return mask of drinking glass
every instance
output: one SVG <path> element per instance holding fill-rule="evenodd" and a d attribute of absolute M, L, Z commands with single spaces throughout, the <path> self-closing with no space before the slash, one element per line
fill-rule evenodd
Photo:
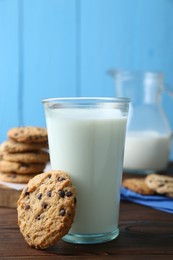
<path fill-rule="evenodd" d="M 54 170 L 63 170 L 70 175 L 77 192 L 77 204 L 75 220 L 69 232 L 63 239 L 68 242 L 86 244 L 106 242 L 117 237 L 119 233 L 118 225 L 120 194 L 120 189 L 122 178 L 123 157 L 129 102 L 129 98 L 54 98 L 43 100 L 48 134 L 51 168 Z"/>

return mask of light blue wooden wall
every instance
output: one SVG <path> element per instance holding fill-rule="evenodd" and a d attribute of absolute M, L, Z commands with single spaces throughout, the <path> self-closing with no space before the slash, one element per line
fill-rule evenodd
<path fill-rule="evenodd" d="M 153 70 L 164 71 L 165 81 L 173 92 L 173 0 L 0 0 L 0 141 L 5 140 L 7 130 L 11 127 L 19 125 L 45 125 L 44 112 L 41 102 L 42 98 L 69 96 L 114 96 L 114 84 L 112 79 L 105 72 L 110 68 Z M 173 99 L 163 95 L 163 105 L 173 129 Z"/>

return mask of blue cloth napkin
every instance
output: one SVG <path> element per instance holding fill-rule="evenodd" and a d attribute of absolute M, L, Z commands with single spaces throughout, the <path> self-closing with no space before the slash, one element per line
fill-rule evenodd
<path fill-rule="evenodd" d="M 142 195 L 134 192 L 130 190 L 123 187 L 121 187 L 121 200 L 125 200 L 139 204 L 151 207 L 155 209 L 167 212 L 173 214 L 173 198 L 170 198 L 166 196 L 152 195 Z"/>

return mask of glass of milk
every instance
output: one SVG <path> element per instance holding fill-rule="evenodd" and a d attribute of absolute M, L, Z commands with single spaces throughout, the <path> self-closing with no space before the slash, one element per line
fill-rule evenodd
<path fill-rule="evenodd" d="M 69 173 L 77 192 L 77 207 L 75 220 L 69 232 L 63 239 L 68 242 L 85 244 L 100 243 L 108 241 L 117 237 L 119 233 L 118 225 L 120 194 L 120 189 L 122 177 L 122 172 L 124 148 L 129 101 L 129 98 L 57 98 L 43 100 L 45 112 L 49 143 L 51 166 L 52 170 L 63 170 Z"/>

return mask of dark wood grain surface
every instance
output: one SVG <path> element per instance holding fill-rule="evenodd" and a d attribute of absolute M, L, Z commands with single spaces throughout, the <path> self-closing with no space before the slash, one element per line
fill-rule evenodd
<path fill-rule="evenodd" d="M 59 241 L 53 246 L 45 250 L 37 250 L 29 247 L 24 240 L 17 225 L 17 214 L 16 209 L 0 208 L 0 259 L 44 259 L 58 259 L 62 260 L 73 259 L 117 259 L 132 260 L 130 259 L 138 260 L 149 259 L 156 260 L 164 259 L 162 260 L 173 259 L 173 214 L 162 212 L 143 206 L 128 202 L 122 201 L 120 209 L 120 234 L 118 238 L 110 242 L 94 245 L 79 245 L 67 243 L 63 241 Z M 172 173 L 169 168 L 169 173 Z"/>

